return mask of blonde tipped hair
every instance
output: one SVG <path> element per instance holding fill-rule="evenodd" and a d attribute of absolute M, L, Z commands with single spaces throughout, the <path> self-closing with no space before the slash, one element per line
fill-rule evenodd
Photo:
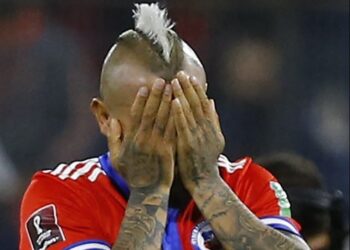
<path fill-rule="evenodd" d="M 174 43 L 173 39 L 170 38 L 169 34 L 172 30 L 175 24 L 171 20 L 167 18 L 167 9 L 160 9 L 158 3 L 147 4 L 143 3 L 144 4 L 135 4 L 136 9 L 133 12 L 133 17 L 135 21 L 135 29 L 140 32 L 144 35 L 155 44 L 161 48 L 162 52 L 162 56 L 164 60 L 168 63 L 170 63 L 170 55 L 173 48 Z"/>
<path fill-rule="evenodd" d="M 103 98 L 105 95 L 105 86 L 108 85 L 108 80 L 115 68 L 127 61 L 132 59 L 131 58 L 151 72 L 170 82 L 175 76 L 177 72 L 183 68 L 184 58 L 195 62 L 198 67 L 203 68 L 195 53 L 177 34 L 173 29 L 174 23 L 167 17 L 167 9 L 160 9 L 158 3 L 147 4 L 143 3 L 141 4 L 135 4 L 135 8 L 133 11 L 133 17 L 135 21 L 135 28 L 126 31 L 119 35 L 117 41 L 110 50 L 105 58 L 101 74 L 101 88 L 100 93 Z"/>

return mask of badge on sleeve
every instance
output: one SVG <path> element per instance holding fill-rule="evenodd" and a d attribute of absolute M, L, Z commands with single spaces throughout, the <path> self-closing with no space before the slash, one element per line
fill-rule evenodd
<path fill-rule="evenodd" d="M 223 249 L 221 245 L 217 239 L 216 238 L 213 231 L 210 226 L 210 225 L 207 221 L 203 221 L 200 223 L 193 229 L 191 237 L 191 243 L 195 250 L 209 250 L 213 249 L 218 250 Z"/>
<path fill-rule="evenodd" d="M 26 227 L 32 246 L 32 250 L 45 250 L 50 246 L 58 242 L 66 240 L 62 230 L 58 223 L 56 209 L 55 205 L 51 204 L 38 209 L 34 212 L 26 222 Z"/>

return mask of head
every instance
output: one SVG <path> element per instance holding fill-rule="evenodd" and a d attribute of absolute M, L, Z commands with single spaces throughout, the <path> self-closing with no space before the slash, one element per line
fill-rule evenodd
<path fill-rule="evenodd" d="M 297 220 L 301 225 L 302 229 L 301 233 L 312 249 L 318 250 L 339 249 L 333 246 L 334 236 L 339 236 L 339 230 L 342 226 L 334 226 L 337 220 L 333 215 L 333 211 L 339 207 L 336 203 L 339 201 L 338 197 L 327 192 L 321 175 L 315 164 L 309 160 L 297 155 L 289 153 L 278 153 L 258 158 L 257 162 L 269 170 L 279 181 L 285 190 L 291 203 L 293 218 Z"/>
<path fill-rule="evenodd" d="M 118 120 L 120 144 L 130 128 L 130 109 L 139 88 L 145 86 L 150 89 L 152 85 L 157 78 L 162 78 L 169 84 L 179 70 L 183 70 L 188 74 L 196 77 L 204 84 L 206 81 L 205 72 L 198 58 L 191 48 L 171 29 L 173 26 L 166 16 L 166 10 L 160 10 L 157 4 L 141 4 L 136 6 L 134 13 L 135 23 L 135 29 L 127 31 L 121 34 L 106 56 L 102 69 L 100 84 L 100 97 L 92 99 L 91 108 L 98 122 L 101 132 L 108 137 L 110 130 L 110 121 L 112 117 Z"/>

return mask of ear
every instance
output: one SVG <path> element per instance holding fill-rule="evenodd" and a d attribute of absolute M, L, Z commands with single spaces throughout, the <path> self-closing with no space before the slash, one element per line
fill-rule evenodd
<path fill-rule="evenodd" d="M 106 136 L 107 137 L 109 137 L 111 133 L 111 117 L 109 112 L 107 109 L 105 104 L 101 100 L 97 98 L 93 98 L 90 104 L 90 108 L 96 119 L 100 129 L 100 132 Z"/>

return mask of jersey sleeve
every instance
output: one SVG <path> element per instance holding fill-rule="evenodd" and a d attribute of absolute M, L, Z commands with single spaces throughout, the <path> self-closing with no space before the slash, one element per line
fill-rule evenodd
<path fill-rule="evenodd" d="M 274 176 L 262 167 L 253 162 L 250 158 L 247 158 L 245 166 L 238 170 L 236 174 L 232 174 L 226 177 L 228 183 L 244 204 L 265 224 L 279 230 L 285 231 L 300 236 L 300 226 L 296 221 L 291 218 L 291 206 L 288 200 L 286 192 L 283 189 Z"/>
<path fill-rule="evenodd" d="M 105 241 L 105 237 L 101 232 L 98 214 L 96 214 L 93 206 L 95 198 L 82 188 L 69 185 L 53 177 L 42 174 L 36 175 L 33 179 L 26 192 L 22 201 L 20 217 L 20 250 L 43 250 L 47 249 L 52 250 L 72 249 L 77 250 L 91 249 L 102 250 L 110 249 L 110 245 Z"/>

